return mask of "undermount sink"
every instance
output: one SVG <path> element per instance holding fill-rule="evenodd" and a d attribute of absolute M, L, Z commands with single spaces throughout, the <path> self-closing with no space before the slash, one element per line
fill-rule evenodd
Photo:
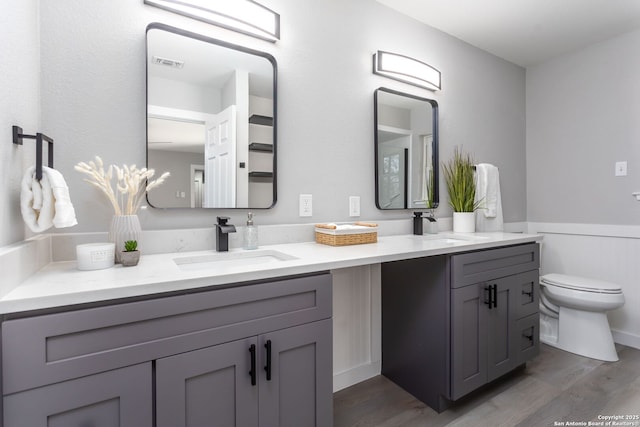
<path fill-rule="evenodd" d="M 434 234 L 430 235 L 426 234 L 422 236 L 414 236 L 417 238 L 433 242 L 451 244 L 467 242 L 469 241 L 462 239 L 445 235 L 440 235 Z"/>
<path fill-rule="evenodd" d="M 182 271 L 194 271 L 219 268 L 242 267 L 293 260 L 297 259 L 296 257 L 280 252 L 273 250 L 253 250 L 251 251 L 245 251 L 218 253 L 194 256 L 174 258 L 173 261 Z"/>
<path fill-rule="evenodd" d="M 449 234 L 442 234 L 424 235 L 423 238 L 436 241 L 448 243 L 469 242 L 488 240 L 490 238 L 486 236 L 478 236 L 471 233 L 465 235 L 457 234 L 453 235 Z"/>

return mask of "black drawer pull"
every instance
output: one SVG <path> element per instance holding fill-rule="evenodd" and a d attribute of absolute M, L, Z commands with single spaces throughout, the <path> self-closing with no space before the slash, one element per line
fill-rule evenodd
<path fill-rule="evenodd" d="M 522 295 L 526 295 L 530 297 L 534 296 L 533 295 L 533 291 L 528 292 L 524 290 L 522 290 Z"/>
<path fill-rule="evenodd" d="M 492 299 L 493 307 L 496 308 L 497 308 L 497 284 L 493 284 L 492 287 Z"/>
<path fill-rule="evenodd" d="M 249 374 L 251 378 L 251 385 L 254 386 L 256 385 L 256 348 L 255 344 L 252 344 L 249 349 L 249 350 L 251 357 L 251 369 L 249 373 Z"/>
<path fill-rule="evenodd" d="M 269 381 L 271 380 L 271 340 L 267 340 L 264 346 L 266 350 L 266 367 L 265 365 L 264 369 L 266 372 L 266 380 Z"/>
<path fill-rule="evenodd" d="M 523 333 L 523 337 L 527 338 L 532 344 L 534 340 L 534 338 L 533 334 L 529 334 Z"/>

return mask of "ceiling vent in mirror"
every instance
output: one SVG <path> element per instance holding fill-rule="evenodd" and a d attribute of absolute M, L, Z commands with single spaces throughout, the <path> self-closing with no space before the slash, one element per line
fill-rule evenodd
<path fill-rule="evenodd" d="M 145 4 L 151 5 L 165 10 L 248 35 L 272 42 L 280 39 L 280 15 L 252 0 L 143 0 Z"/>
<path fill-rule="evenodd" d="M 433 91 L 441 90 L 441 74 L 439 70 L 427 64 L 410 57 L 384 51 L 379 51 L 373 55 L 373 70 L 374 74 L 382 75 L 389 78 L 427 89 Z"/>
<path fill-rule="evenodd" d="M 152 63 L 156 65 L 168 66 L 169 67 L 178 69 L 182 69 L 184 66 L 184 62 L 182 61 L 171 59 L 161 57 L 157 56 L 153 56 L 152 59 Z"/>

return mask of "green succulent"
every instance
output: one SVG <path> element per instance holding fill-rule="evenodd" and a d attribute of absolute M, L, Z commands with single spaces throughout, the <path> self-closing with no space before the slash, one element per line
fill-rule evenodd
<path fill-rule="evenodd" d="M 135 240 L 127 240 L 129 241 L 125 241 L 124 244 L 125 252 L 137 251 L 137 241 Z"/>

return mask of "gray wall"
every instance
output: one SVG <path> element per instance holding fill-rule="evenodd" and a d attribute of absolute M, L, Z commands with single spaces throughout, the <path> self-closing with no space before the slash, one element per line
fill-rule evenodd
<path fill-rule="evenodd" d="M 274 44 L 243 36 L 144 5 L 142 1 L 118 0 L 109 1 L 61 0 L 40 2 L 42 128 L 56 139 L 56 165 L 67 179 L 80 224 L 69 231 L 106 231 L 112 214 L 106 201 L 73 170 L 73 165 L 100 155 L 108 163 L 145 164 L 145 85 L 144 34 L 147 23 L 162 22 L 271 53 L 277 58 L 279 70 L 278 104 L 279 112 L 278 202 L 274 209 L 256 212 L 256 224 L 348 221 L 348 196 L 361 195 L 361 219 L 370 220 L 409 218 L 410 212 L 382 212 L 375 209 L 373 175 L 373 92 L 380 85 L 434 99 L 440 103 L 441 160 L 449 159 L 456 144 L 474 153 L 476 161 L 495 163 L 501 171 L 505 221 L 526 220 L 525 133 L 525 70 L 382 6 L 374 0 L 297 0 L 262 0 L 263 4 L 281 13 L 281 40 Z M 378 49 L 406 54 L 431 64 L 442 71 L 443 90 L 435 94 L 371 74 L 372 54 Z M 212 226 L 217 215 L 229 215 L 236 224 L 245 218 L 247 211 L 172 211 L 148 209 L 140 213 L 143 229 L 157 229 Z M 314 218 L 298 218 L 298 194 L 313 194 Z M 451 216 L 441 184 L 442 204 L 437 216 Z M 15 213 L 2 228 L 23 227 Z M 17 203 L 18 182 L 8 183 L 13 203 Z M 3 164 L 9 163 L 5 147 L 0 152 Z M 14 78 L 2 83 L 11 88 L 18 75 Z M 21 174 L 14 165 L 12 175 Z M 36 116 L 38 106 L 30 106 Z"/>
<path fill-rule="evenodd" d="M 24 239 L 25 232 L 20 213 L 19 204 L 20 183 L 24 171 L 28 165 L 33 164 L 35 157 L 35 144 L 31 141 L 26 141 L 23 148 L 12 144 L 11 126 L 16 125 L 21 126 L 25 133 L 32 134 L 38 131 L 48 134 L 48 130 L 39 130 L 39 59 L 38 6 L 37 0 L 3 0 L 0 16 L 0 26 L 2 33 L 0 40 L 0 84 L 2 96 L 0 106 L 0 247 Z"/>
<path fill-rule="evenodd" d="M 191 165 L 197 165 L 204 166 L 204 159 L 202 154 L 177 152 L 158 150 L 151 150 L 149 153 L 149 163 L 152 164 L 156 171 L 156 178 L 160 173 L 160 171 L 169 171 L 171 174 L 171 179 L 167 179 L 163 185 L 150 193 L 148 198 L 153 205 L 158 207 L 189 208 L 191 201 Z M 185 192 L 185 198 L 176 198 L 176 192 Z"/>
<path fill-rule="evenodd" d="M 640 57 L 638 48 L 640 44 L 640 29 L 527 70 L 527 183 L 528 221 L 541 222 L 634 225 L 640 224 L 640 204 L 631 196 L 631 192 L 640 191 Z M 628 160 L 628 177 L 614 177 L 614 162 Z"/>

